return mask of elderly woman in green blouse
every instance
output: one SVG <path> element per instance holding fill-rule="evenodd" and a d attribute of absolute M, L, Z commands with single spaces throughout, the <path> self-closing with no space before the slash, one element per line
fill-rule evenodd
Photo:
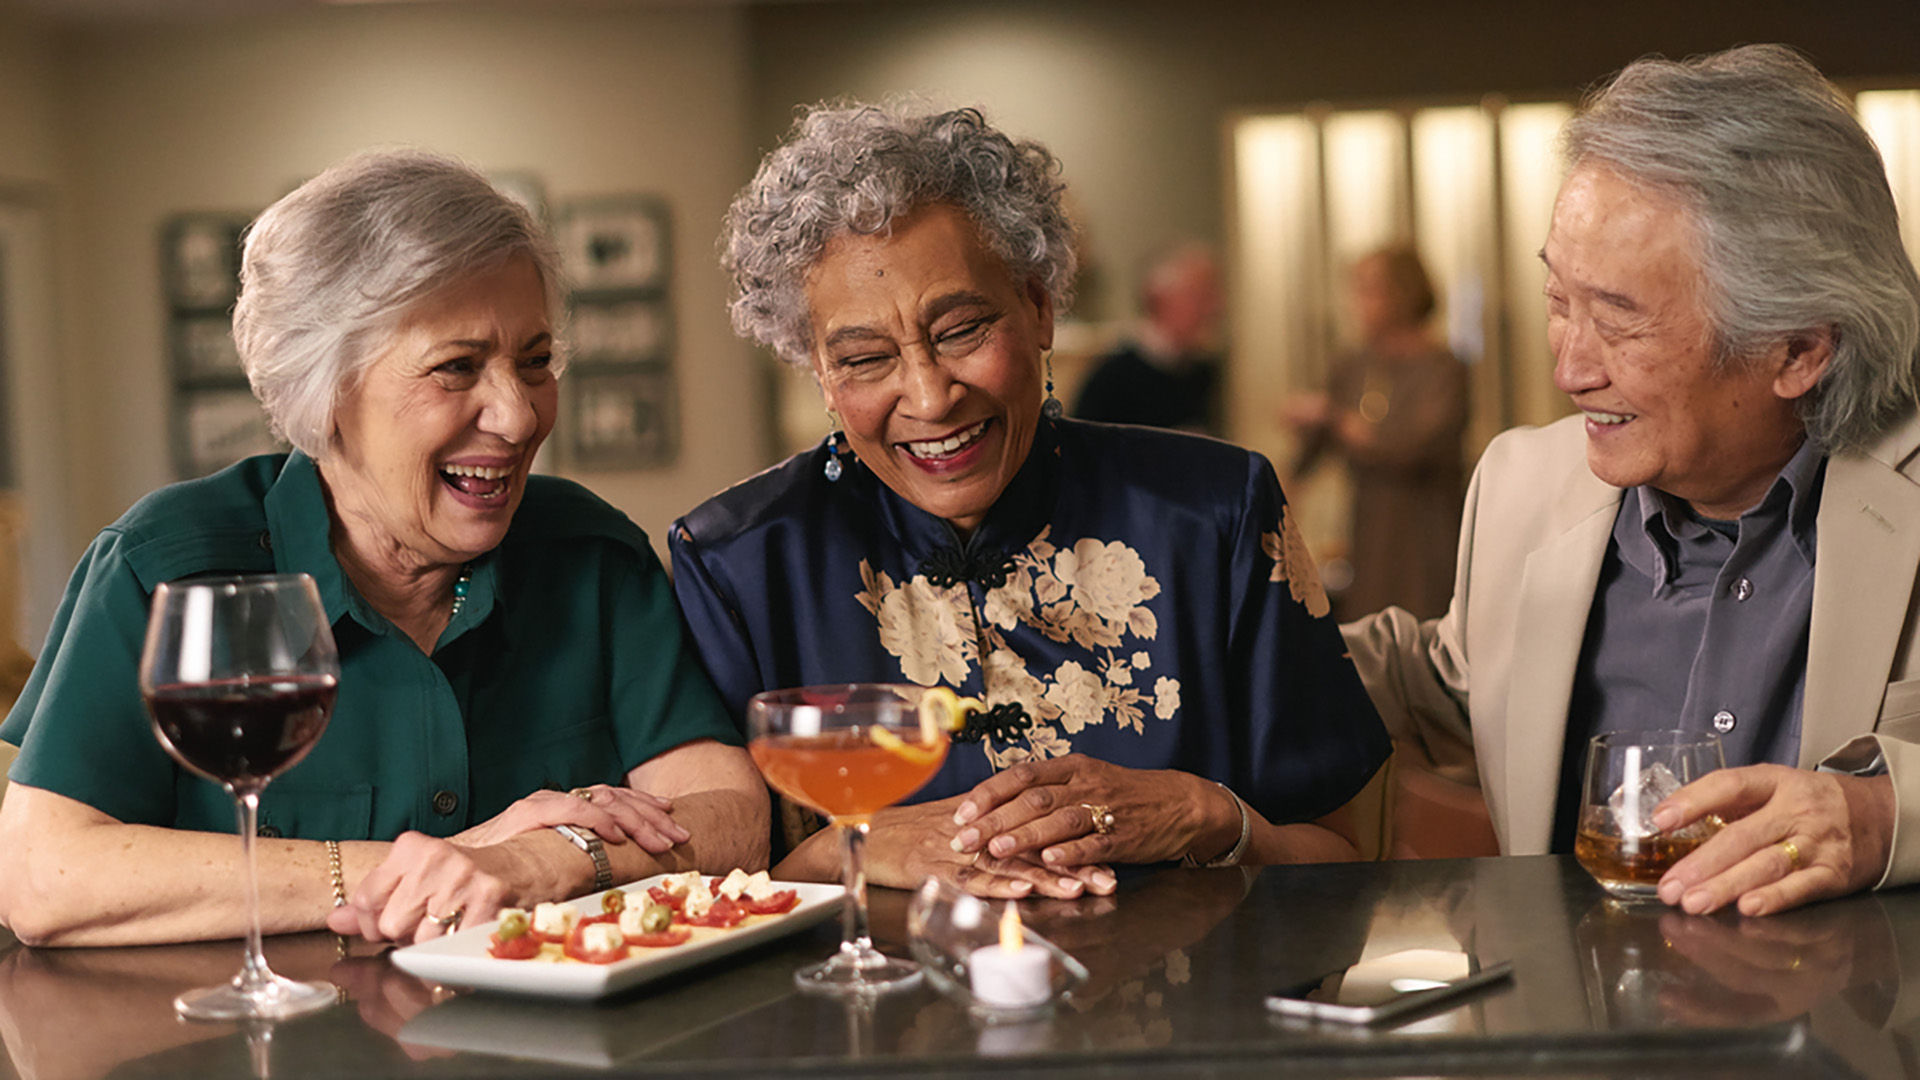
<path fill-rule="evenodd" d="M 218 787 L 182 773 L 155 743 L 135 683 L 149 593 L 161 581 L 219 572 L 307 572 L 316 579 L 341 652 L 342 680 L 331 727 L 308 758 L 265 791 L 260 812 L 261 913 L 268 933 L 321 928 L 401 941 L 429 938 L 506 905 L 560 898 L 662 870 L 756 868 L 766 861 L 767 797 L 730 719 L 686 648 L 669 584 L 646 537 L 629 519 L 576 485 L 531 473 L 556 414 L 555 255 L 528 213 L 464 164 L 410 150 L 359 155 L 327 171 L 265 211 L 248 233 L 233 334 L 250 382 L 277 430 L 296 448 L 152 493 L 99 535 L 77 567 L 34 674 L 0 735 L 21 748 L 0 811 L 0 919 L 29 944 L 117 944 L 237 936 L 245 925 L 243 881 L 229 804 Z"/>

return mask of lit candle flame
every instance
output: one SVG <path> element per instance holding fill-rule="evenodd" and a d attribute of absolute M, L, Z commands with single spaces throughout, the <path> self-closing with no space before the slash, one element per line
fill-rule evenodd
<path fill-rule="evenodd" d="M 1010 901 L 1005 907 L 999 928 L 1001 949 L 1006 952 L 1018 952 L 1022 947 L 1023 943 L 1022 924 L 1015 904 Z"/>

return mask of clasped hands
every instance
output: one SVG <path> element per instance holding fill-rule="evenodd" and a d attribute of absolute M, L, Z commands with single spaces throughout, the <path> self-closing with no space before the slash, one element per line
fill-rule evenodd
<path fill-rule="evenodd" d="M 1757 765 L 1715 771 L 1679 789 L 1656 807 L 1652 822 L 1665 833 L 1717 813 L 1728 824 L 1670 869 L 1658 884 L 1659 899 L 1692 914 L 1710 913 L 1735 902 L 1741 915 L 1760 916 L 1871 887 L 1881 879 L 1889 862 L 1896 808 L 1891 777 L 1808 771 L 1779 765 Z"/>
<path fill-rule="evenodd" d="M 463 922 L 476 923 L 492 917 L 502 907 L 562 898 L 554 882 L 562 879 L 533 849 L 528 839 L 562 823 L 590 830 L 611 846 L 632 842 L 656 856 L 687 840 L 690 834 L 671 817 L 672 800 L 623 786 L 595 785 L 575 793 L 542 790 L 517 801 L 495 817 L 446 840 L 411 831 L 396 837 L 385 859 L 354 887 L 347 904 L 328 913 L 327 925 L 333 932 L 395 942 L 424 941 L 455 929 Z"/>
<path fill-rule="evenodd" d="M 1194 775 L 1177 771 L 1130 769 L 1077 754 L 1015 765 L 978 784 L 971 792 L 935 802 L 892 808 L 875 816 L 868 842 L 868 874 L 874 884 L 911 889 L 928 875 L 939 876 L 979 896 L 1017 898 L 1033 895 L 1062 899 L 1111 894 L 1117 883 L 1111 865 L 1174 860 L 1188 851 L 1198 837 L 1208 800 L 1219 799 L 1222 813 L 1238 817 L 1223 789 Z M 804 850 L 832 839 L 818 834 L 794 854 L 818 870 L 825 852 Z"/>

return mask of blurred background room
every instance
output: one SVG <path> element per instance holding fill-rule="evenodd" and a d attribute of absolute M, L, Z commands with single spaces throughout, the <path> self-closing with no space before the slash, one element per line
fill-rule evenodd
<path fill-rule="evenodd" d="M 1558 178 L 1551 137 L 1584 86 L 1646 52 L 1686 55 L 1753 41 L 1789 42 L 1854 92 L 1908 210 L 1920 204 L 1920 5 L 1910 0 L 1753 0 L 1737 5 L 1622 0 L 1605 6 L 1498 0 L 1181 0 L 496 0 L 324 3 L 313 0 L 0 0 L 0 613 L 0 677 L 18 678 L 45 633 L 69 570 L 89 538 L 147 490 L 272 447 L 225 339 L 235 235 L 254 213 L 330 163 L 363 146 L 411 143 L 465 157 L 542 210 L 572 269 L 574 365 L 544 467 L 579 480 L 633 516 L 663 548 L 666 523 L 710 494 L 824 435 L 827 421 L 811 383 L 733 336 L 713 244 L 726 203 L 805 101 L 913 94 L 942 105 L 980 104 L 1002 128 L 1045 141 L 1060 157 L 1084 234 L 1085 272 L 1054 357 L 1061 399 L 1071 403 L 1093 360 L 1138 333 L 1142 277 L 1158 253 L 1189 243 L 1216 254 L 1220 282 L 1218 432 L 1287 466 L 1299 449 L 1279 406 L 1291 394 L 1325 388 L 1334 359 L 1359 343 L 1340 282 L 1358 256 L 1392 242 L 1416 247 L 1437 293 L 1428 332 L 1467 365 L 1470 407 L 1460 453 L 1467 466 L 1496 431 L 1566 411 L 1550 381 L 1537 252 Z M 1338 467 L 1323 467 L 1293 490 L 1321 561 L 1346 557 L 1348 496 Z"/>

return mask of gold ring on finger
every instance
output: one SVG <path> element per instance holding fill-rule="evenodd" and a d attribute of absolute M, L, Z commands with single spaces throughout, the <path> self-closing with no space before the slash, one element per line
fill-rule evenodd
<path fill-rule="evenodd" d="M 1082 803 L 1081 807 L 1088 812 L 1093 832 L 1098 835 L 1108 835 L 1114 831 L 1116 820 L 1111 808 L 1104 804 L 1090 804 Z"/>
<path fill-rule="evenodd" d="M 594 792 L 592 788 L 588 787 L 578 787 L 570 790 L 569 794 L 588 802 L 592 801 Z"/>
<path fill-rule="evenodd" d="M 1783 839 L 1778 841 L 1777 845 L 1786 857 L 1788 861 L 1790 873 L 1799 870 L 1802 864 L 1802 859 L 1800 851 L 1795 843 L 1790 839 Z"/>
<path fill-rule="evenodd" d="M 443 931 L 450 931 L 458 928 L 464 913 L 463 905 L 444 915 L 435 916 L 429 913 L 428 919 Z"/>

